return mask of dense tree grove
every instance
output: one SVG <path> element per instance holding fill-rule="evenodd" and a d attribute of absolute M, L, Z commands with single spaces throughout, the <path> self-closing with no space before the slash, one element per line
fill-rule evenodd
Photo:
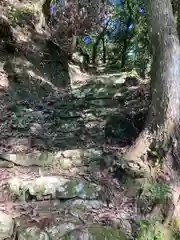
<path fill-rule="evenodd" d="M 98 1 L 100 2 L 93 1 L 89 3 L 85 2 L 76 4 L 74 1 L 56 1 L 46 1 L 43 6 L 45 16 L 47 22 L 51 29 L 52 38 L 60 43 L 65 48 L 71 49 L 71 53 L 78 49 L 85 54 L 88 54 L 93 64 L 97 61 L 114 65 L 118 65 L 122 69 L 126 68 L 127 64 L 132 69 L 135 65 L 138 69 L 138 63 L 141 67 L 140 71 L 142 75 L 147 71 L 150 63 L 150 51 L 147 32 L 146 14 L 144 12 L 144 8 L 141 1 L 134 1 L 126 0 L 124 1 L 120 1 L 116 4 L 106 1 Z M 89 38 L 89 43 L 86 45 L 83 39 L 87 35 Z M 52 9 L 52 3 L 53 5 L 53 12 Z M 71 48 L 69 44 L 72 44 Z"/>

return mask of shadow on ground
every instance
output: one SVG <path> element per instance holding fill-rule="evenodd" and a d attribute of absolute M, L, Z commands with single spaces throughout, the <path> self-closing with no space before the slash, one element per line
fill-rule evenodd
<path fill-rule="evenodd" d="M 137 109 L 141 108 L 143 112 L 147 107 L 147 101 L 143 101 L 139 107 L 142 96 L 139 91 L 140 86 L 129 86 L 124 83 L 125 77 L 119 74 L 92 76 L 87 79 L 82 83 L 69 83 L 68 68 L 65 74 L 67 78 L 54 75 L 55 81 L 50 82 L 51 75 L 48 76 L 40 67 L 24 58 L 15 55 L 13 59 L 9 59 L 5 62 L 4 68 L 7 85 L 6 90 L 1 91 L 2 96 L 1 107 L 3 110 L 1 121 L 1 152 L 9 151 L 13 152 L 24 151 L 29 151 L 31 148 L 51 151 L 81 148 L 90 148 L 99 147 L 106 143 L 107 139 L 114 136 L 116 143 L 120 143 L 124 141 L 125 136 L 127 128 L 129 128 L 129 138 L 134 138 L 139 127 L 135 123 L 135 128 L 131 125 L 138 116 L 141 126 L 144 119 L 143 114 L 137 115 Z M 67 87 L 63 88 L 60 84 L 60 80 L 66 82 Z M 18 143 L 23 149 L 18 148 Z M 124 126 L 126 129 L 123 134 Z M 14 142 L 17 147 L 14 148 Z"/>
<path fill-rule="evenodd" d="M 40 29 L 41 34 L 34 30 L 40 18 L 30 8 L 34 3 L 14 1 L 10 4 L 5 1 L 0 8 L 7 18 L 1 17 L 4 21 L 0 21 L 0 37 L 4 34 L 3 27 L 9 31 L 1 42 L 0 49 L 0 180 L 0 239 L 42 239 L 46 240 L 55 239 L 133 239 L 134 233 L 133 225 L 140 215 L 137 210 L 139 195 L 148 179 L 129 177 L 116 163 L 122 160 L 120 153 L 134 141 L 143 126 L 148 104 L 148 85 L 137 76 L 130 73 L 117 73 L 112 68 L 94 72 L 98 69 L 91 69 L 91 75 L 81 72 L 77 65 L 68 63 L 68 54 L 50 40 L 48 31 Z M 146 201 L 146 212 L 154 204 Z M 12 26 L 14 31 L 10 31 Z"/>
<path fill-rule="evenodd" d="M 110 235 L 114 239 L 127 239 L 124 233 L 132 234 L 130 220 L 137 218 L 133 203 L 137 190 L 142 183 L 133 184 L 133 193 L 131 192 L 128 199 L 123 198 L 124 190 L 124 184 L 119 185 L 111 170 L 116 159 L 116 153 L 121 151 L 121 148 L 130 143 L 135 139 L 142 127 L 147 109 L 147 101 L 143 83 L 138 79 L 125 73 L 102 74 L 89 76 L 80 72 L 77 66 L 68 65 L 68 59 L 65 53 L 49 40 L 42 39 L 40 35 L 36 35 L 28 45 L 24 42 L 21 46 L 17 44 L 13 54 L 6 49 L 1 50 L 0 107 L 0 156 L 1 190 L 3 194 L 0 198 L 0 210 L 5 219 L 0 225 L 6 226 L 2 229 L 4 240 L 16 233 L 19 239 L 39 239 L 43 234 L 45 240 L 55 235 L 56 239 L 64 239 L 66 232 L 77 239 L 81 238 L 86 239 L 90 236 L 97 236 L 93 239 L 100 239 L 97 235 L 106 231 L 104 238 Z M 124 231 L 116 231 L 117 227 Z M 102 225 L 109 226 L 106 230 Z"/>

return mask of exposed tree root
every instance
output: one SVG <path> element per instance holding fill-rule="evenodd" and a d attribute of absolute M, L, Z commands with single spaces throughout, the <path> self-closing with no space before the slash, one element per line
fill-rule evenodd
<path fill-rule="evenodd" d="M 120 167 L 124 169 L 128 174 L 132 174 L 134 176 L 140 176 L 146 177 L 154 182 L 159 181 L 158 176 L 156 172 L 151 163 L 150 159 L 148 159 L 148 153 L 151 149 L 152 142 L 157 140 L 158 138 L 156 134 L 156 139 L 153 138 L 153 135 L 149 134 L 147 130 L 144 130 L 139 136 L 133 146 L 131 146 L 120 161 Z M 179 204 L 180 190 L 180 177 L 177 171 L 177 164 L 174 163 L 174 159 L 172 153 L 172 143 L 168 147 L 168 152 L 165 148 L 165 155 L 162 160 L 162 164 L 159 171 L 163 171 L 164 176 L 163 178 L 163 182 L 168 185 L 171 190 L 171 193 L 166 203 L 160 204 L 162 212 L 164 216 L 163 224 L 167 226 L 169 225 L 174 217 L 176 218 L 180 213 L 178 205 Z M 158 145 L 163 148 L 163 145 Z M 152 214 L 153 216 L 153 211 Z"/>
<path fill-rule="evenodd" d="M 139 136 L 135 142 L 128 150 L 123 156 L 119 157 L 120 159 L 119 164 L 121 168 L 122 168 L 129 174 L 140 176 L 145 176 L 150 177 L 152 173 L 151 171 L 152 169 L 147 159 L 149 149 L 152 142 L 152 137 L 148 132 L 147 130 L 144 130 Z"/>
<path fill-rule="evenodd" d="M 166 226 L 170 224 L 173 218 L 178 216 L 180 212 L 178 211 L 179 206 L 180 188 L 180 177 L 177 171 L 177 168 L 173 168 L 176 166 L 173 166 L 174 162 L 174 160 L 171 152 L 168 152 L 165 159 L 164 160 L 162 168 L 167 169 L 166 173 L 168 177 L 168 182 L 166 179 L 166 184 L 168 184 L 171 190 L 171 195 L 169 199 L 168 206 L 166 206 L 167 211 L 166 214 L 164 221 L 164 223 Z"/>

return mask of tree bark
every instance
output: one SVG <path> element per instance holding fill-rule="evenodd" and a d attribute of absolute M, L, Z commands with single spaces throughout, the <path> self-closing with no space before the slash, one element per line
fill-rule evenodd
<path fill-rule="evenodd" d="M 177 15 L 177 30 L 179 38 L 180 40 L 180 2 L 178 1 L 176 5 L 177 9 L 176 7 Z"/>
<path fill-rule="evenodd" d="M 175 0 L 171 0 L 173 12 L 174 16 L 175 15 L 177 11 L 177 2 L 179 1 Z"/>
<path fill-rule="evenodd" d="M 41 32 L 42 31 L 42 27 L 45 27 L 47 19 L 49 15 L 49 10 L 48 8 L 50 4 L 50 0 L 41 0 L 37 1 L 34 5 L 34 8 L 38 10 L 39 14 L 39 20 L 37 24 L 35 26 L 37 32 Z"/>
<path fill-rule="evenodd" d="M 105 41 L 105 37 L 104 35 L 102 39 L 103 49 L 103 62 L 105 65 L 106 61 L 106 46 Z"/>
<path fill-rule="evenodd" d="M 97 36 L 96 41 L 93 45 L 92 56 L 92 62 L 95 66 L 97 55 L 97 49 L 100 42 L 104 37 L 105 36 L 109 21 L 110 20 L 108 20 L 105 26 L 102 31 L 103 32 L 99 32 L 101 33 Z"/>
<path fill-rule="evenodd" d="M 147 118 L 145 129 L 140 135 L 135 144 L 135 147 L 141 138 L 142 139 L 148 138 L 148 141 L 143 140 L 144 144 L 141 146 L 141 150 L 147 141 L 149 146 L 150 143 L 149 136 L 151 140 L 155 138 L 157 142 L 161 143 L 163 147 L 166 147 L 172 138 L 175 139 L 175 130 L 179 131 L 180 109 L 180 47 L 177 33 L 172 11 L 170 0 L 164 0 L 160 1 L 156 0 L 149 0 L 149 21 L 152 31 L 150 34 L 153 47 L 153 60 L 151 78 L 152 96 L 152 100 L 151 104 Z M 133 154 L 133 159 L 139 156 Z M 134 149 L 134 145 L 133 147 L 130 149 Z M 140 155 L 143 153 L 140 151 Z"/>
<path fill-rule="evenodd" d="M 177 169 L 180 165 L 178 161 L 180 162 L 180 148 L 178 149 L 180 142 L 180 125 L 179 127 L 180 119 L 180 45 L 172 10 L 172 6 L 170 0 L 148 0 L 149 25 L 151 31 L 149 32 L 153 48 L 153 58 L 151 82 L 152 99 L 145 125 L 145 128 L 139 136 L 133 146 L 127 151 L 123 157 L 123 164 L 124 168 L 127 168 L 127 171 L 134 172 L 138 171 L 144 174 L 146 173 L 152 176 L 152 168 L 147 158 L 147 154 L 152 144 L 158 148 L 163 150 L 164 153 L 163 164 L 168 169 L 168 173 L 170 177 L 169 183 L 174 191 L 172 198 L 175 206 L 178 198 L 176 195 L 180 185 L 180 180 L 177 173 Z"/>
<path fill-rule="evenodd" d="M 92 56 L 92 63 L 95 64 L 96 63 L 97 53 L 99 52 L 97 52 L 100 41 L 103 39 L 106 32 L 106 28 L 104 28 L 102 32 L 97 36 L 96 41 L 93 45 Z"/>

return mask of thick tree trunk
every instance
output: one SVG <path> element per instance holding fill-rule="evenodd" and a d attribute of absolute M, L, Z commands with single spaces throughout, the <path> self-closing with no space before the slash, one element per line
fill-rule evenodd
<path fill-rule="evenodd" d="M 106 61 L 106 46 L 105 41 L 105 37 L 104 35 L 102 39 L 103 51 L 103 62 L 105 65 Z"/>
<path fill-rule="evenodd" d="M 149 18 L 152 31 L 150 34 L 151 36 L 153 48 L 153 55 L 152 74 L 151 78 L 152 84 L 152 100 L 151 105 L 149 109 L 149 113 L 147 118 L 145 131 L 140 135 L 139 139 L 146 138 L 147 135 L 154 138 L 162 143 L 165 148 L 169 142 L 170 138 L 175 137 L 174 133 L 176 129 L 179 125 L 180 115 L 180 47 L 177 33 L 175 23 L 173 17 L 171 4 L 169 0 L 165 0 L 159 1 L 155 0 L 151 0 L 149 4 Z M 135 156 L 133 154 L 133 159 Z"/>
<path fill-rule="evenodd" d="M 176 8 L 177 14 L 177 30 L 179 38 L 180 40 L 180 2 L 178 1 L 176 5 L 178 7 Z"/>
<path fill-rule="evenodd" d="M 178 146 L 180 143 L 180 45 L 173 16 L 172 7 L 170 0 L 148 0 L 149 20 L 150 28 L 151 30 L 150 35 L 153 47 L 153 59 L 151 80 L 152 90 L 152 100 L 146 122 L 144 131 L 140 135 L 134 144 L 124 156 L 124 160 L 123 164 L 127 163 L 123 166 L 127 167 L 128 171 L 152 174 L 152 169 L 146 157 L 151 144 L 155 143 L 157 148 L 161 149 L 165 152 L 164 159 L 164 164 L 168 170 L 170 178 L 170 182 L 169 183 L 176 193 L 180 185 L 180 181 L 177 172 L 177 162 L 180 161 L 180 153 L 178 150 Z M 177 194 L 173 194 L 173 201 L 177 200 Z"/>

